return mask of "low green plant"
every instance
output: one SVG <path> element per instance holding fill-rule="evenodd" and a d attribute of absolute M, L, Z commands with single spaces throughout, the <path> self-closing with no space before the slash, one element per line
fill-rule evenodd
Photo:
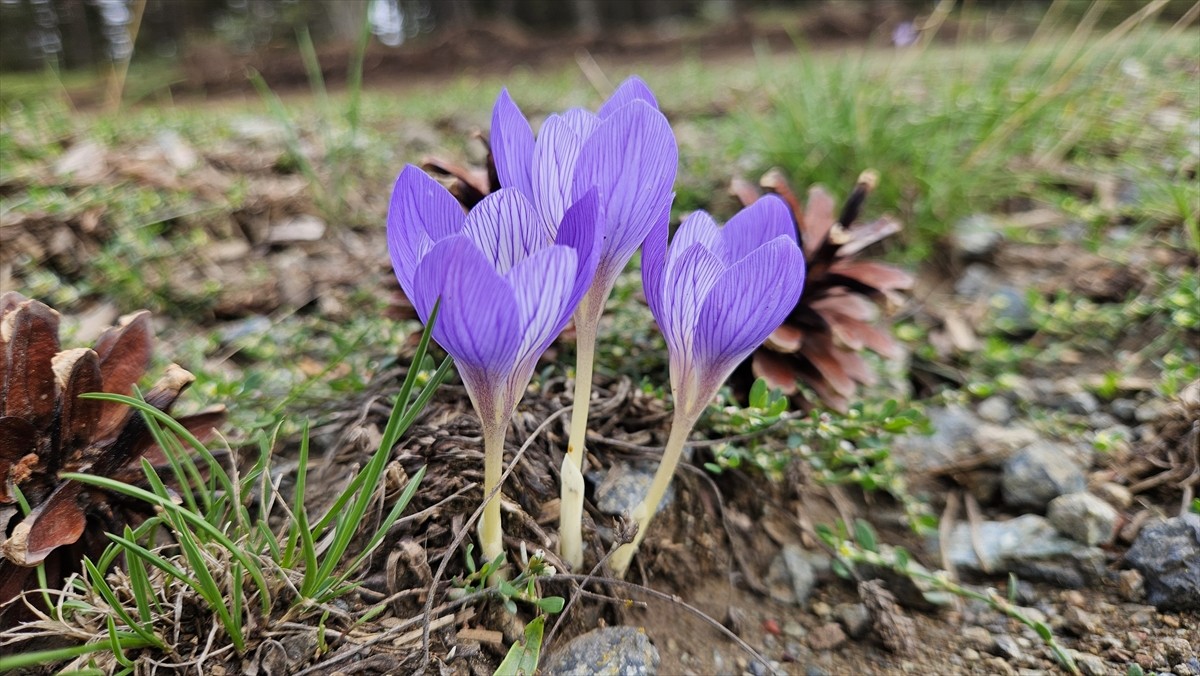
<path fill-rule="evenodd" d="M 992 589 L 980 591 L 953 581 L 945 571 L 932 572 L 913 566 L 909 553 L 902 547 L 889 548 L 886 552 L 880 546 L 873 528 L 867 521 L 857 519 L 850 534 L 845 524 L 839 522 L 835 528 L 825 525 L 816 526 L 817 534 L 833 553 L 835 558 L 833 569 L 840 576 L 846 578 L 855 576 L 855 566 L 864 565 L 891 570 L 897 574 L 907 576 L 935 590 L 982 602 L 1033 630 L 1042 640 L 1062 667 L 1072 674 L 1078 675 L 1080 671 L 1070 653 L 1058 643 L 1051 628 L 1045 622 L 1032 618 L 1016 602 L 1017 579 L 1010 574 L 1007 599 Z"/>

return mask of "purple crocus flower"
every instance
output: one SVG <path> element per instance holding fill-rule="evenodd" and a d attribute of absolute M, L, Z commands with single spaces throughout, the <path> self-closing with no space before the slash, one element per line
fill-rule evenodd
<path fill-rule="evenodd" d="M 387 231 L 390 256 L 401 286 L 424 323 L 440 298 L 439 314 L 431 337 L 453 357 L 482 424 L 485 449 L 485 496 L 499 481 L 505 431 L 510 418 L 530 380 L 538 358 L 559 334 L 592 282 L 599 255 L 596 221 L 599 211 L 595 191 L 588 191 L 565 210 L 556 228 L 551 231 L 522 191 L 507 187 L 488 196 L 466 215 L 449 192 L 417 167 L 408 164 L 397 178 L 389 210 Z M 484 555 L 491 561 L 502 551 L 498 498 L 487 504 L 481 524 Z"/>
<path fill-rule="evenodd" d="M 690 432 L 706 406 L 737 365 L 783 322 L 800 297 L 805 277 L 804 258 L 798 244 L 790 211 L 784 201 L 775 196 L 763 197 L 737 214 L 722 228 L 706 213 L 697 211 L 684 220 L 668 247 L 666 224 L 656 226 L 645 241 L 642 260 L 643 282 L 647 301 L 667 342 L 670 361 L 670 376 L 675 408 L 671 432 L 659 467 L 645 500 L 631 514 L 640 526 L 634 542 L 620 547 L 611 559 L 614 572 L 623 575 L 666 490 Z"/>
<path fill-rule="evenodd" d="M 600 211 L 597 237 L 603 241 L 595 278 L 576 311 L 577 359 L 571 429 L 563 464 L 559 551 L 565 561 L 577 568 L 582 562 L 582 524 L 584 448 L 596 337 L 604 305 L 618 276 L 654 226 L 667 226 L 678 159 L 677 142 L 650 89 L 636 76 L 625 81 L 595 113 L 579 108 L 548 116 L 535 140 L 531 125 L 505 89 L 494 104 L 490 141 L 500 185 L 521 191 L 533 203 L 548 229 L 557 228 L 566 208 L 590 190 L 596 190 Z"/>

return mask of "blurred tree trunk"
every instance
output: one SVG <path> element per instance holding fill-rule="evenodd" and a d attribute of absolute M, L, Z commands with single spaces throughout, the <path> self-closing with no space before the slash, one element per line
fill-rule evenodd
<path fill-rule="evenodd" d="M 575 26 L 578 31 L 585 33 L 594 33 L 599 31 L 601 27 L 600 13 L 597 4 L 597 0 L 572 0 L 572 7 L 575 18 Z"/>
<path fill-rule="evenodd" d="M 368 0 L 324 0 L 324 6 L 332 27 L 332 37 L 336 42 L 352 43 L 358 39 L 368 7 Z"/>

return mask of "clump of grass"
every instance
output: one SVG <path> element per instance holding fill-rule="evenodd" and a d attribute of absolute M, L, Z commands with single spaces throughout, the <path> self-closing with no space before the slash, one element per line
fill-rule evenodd
<path fill-rule="evenodd" d="M 107 394 L 93 397 L 127 404 L 141 412 L 170 462 L 175 492 L 147 460 L 141 464 L 148 489 L 89 474 L 66 474 L 63 478 L 94 485 L 153 505 L 158 513 L 134 529 L 109 535 L 113 544 L 95 561 L 85 561 L 84 575 L 72 579 L 66 591 L 45 591 L 60 600 L 46 609 L 34 609 L 40 620 L 0 634 L 6 644 L 49 634 L 84 641 L 66 648 L 0 658 L 0 671 L 41 664 L 52 664 L 103 651 L 122 666 L 134 668 L 126 652 L 145 648 L 174 653 L 170 629 L 179 594 L 203 614 L 210 614 L 213 637 L 223 636 L 237 653 L 244 652 L 266 621 L 280 623 L 302 618 L 322 630 L 331 615 L 349 617 L 328 604 L 356 587 L 355 578 L 415 494 L 425 471 L 417 472 L 374 527 L 364 528 L 369 510 L 382 498 L 382 481 L 391 450 L 451 372 L 452 362 L 447 357 L 433 374 L 411 367 L 397 397 L 377 450 L 321 516 L 310 515 L 307 489 L 308 431 L 301 436 L 294 494 L 289 502 L 280 493 L 281 476 L 274 464 L 274 435 L 260 436 L 258 460 L 243 473 L 227 465 L 172 418 L 138 398 Z M 429 346 L 432 316 L 415 353 L 414 364 L 421 364 Z M 112 574 L 106 574 L 119 560 L 123 562 Z"/>
<path fill-rule="evenodd" d="M 801 46 L 794 66 L 764 61 L 762 78 L 774 111 L 764 118 L 748 116 L 745 127 L 756 129 L 765 166 L 779 165 L 798 181 L 833 185 L 867 165 L 883 176 L 874 203 L 902 214 L 913 260 L 924 260 L 960 217 L 1001 207 L 1012 198 L 1045 195 L 1043 187 L 1059 181 L 1054 171 L 1064 158 L 1111 157 L 1128 149 L 1140 149 L 1139 160 L 1179 146 L 1179 138 L 1128 133 L 1133 125 L 1145 126 L 1144 119 L 1164 98 L 1136 95 L 1139 82 L 1152 81 L 1157 91 L 1165 86 L 1187 108 L 1188 74 L 1171 61 L 1195 52 L 1194 42 L 1175 32 L 1165 34 L 1148 24 L 1163 3 L 1156 2 L 1142 8 L 1100 38 L 1091 37 L 1086 22 L 1068 34 L 1054 18 L 1045 19 L 1037 34 L 1024 45 L 983 43 L 942 46 L 926 40 L 921 46 L 891 53 L 865 52 L 832 56 L 810 53 Z M 1129 74 L 1130 63 L 1141 63 L 1154 75 Z M 1187 193 L 1182 175 L 1173 180 Z M 1167 208 L 1182 200 L 1171 196 Z"/>

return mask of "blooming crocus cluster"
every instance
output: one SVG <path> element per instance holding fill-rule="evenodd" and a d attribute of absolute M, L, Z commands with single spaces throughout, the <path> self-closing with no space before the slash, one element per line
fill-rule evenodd
<path fill-rule="evenodd" d="M 731 372 L 785 319 L 798 300 L 804 283 L 804 263 L 788 208 L 780 198 L 769 195 L 741 211 L 722 228 L 705 212 L 696 212 L 684 220 L 668 248 L 666 224 L 654 228 L 645 242 L 642 262 L 645 296 L 668 346 L 674 410 L 672 426 L 663 458 L 646 496 L 631 514 L 639 526 L 634 541 L 619 548 L 612 557 L 611 568 L 622 577 L 644 536 L 674 473 L 687 439 L 701 413 Z"/>
<path fill-rule="evenodd" d="M 493 110 L 491 144 L 500 187 L 465 214 L 450 193 L 410 164 L 396 181 L 388 218 L 388 245 L 398 279 L 423 322 L 439 307 L 432 337 L 453 357 L 482 424 L 485 451 L 485 507 L 480 526 L 483 555 L 492 561 L 503 552 L 498 491 L 506 426 L 531 377 L 535 362 L 574 315 L 578 340 L 575 398 L 569 443 L 562 467 L 561 554 L 572 567 L 582 563 L 581 532 L 584 447 L 596 335 L 605 300 L 632 254 L 643 244 L 643 281 L 648 302 L 668 344 L 675 414 L 664 458 L 648 494 L 633 515 L 640 525 L 636 540 L 615 552 L 614 571 L 623 574 L 647 529 L 700 413 L 733 369 L 785 319 L 804 287 L 804 261 L 787 207 L 776 197 L 761 198 L 722 227 L 701 211 L 686 218 L 668 249 L 668 225 L 678 153 L 674 137 L 651 92 L 641 80 L 631 77 L 594 113 L 579 108 L 548 116 L 535 139 L 531 125 L 504 90 Z"/>
<path fill-rule="evenodd" d="M 601 210 L 598 237 L 602 242 L 596 274 L 575 315 L 577 350 L 574 407 L 567 451 L 561 468 L 560 556 L 576 568 L 583 562 L 581 529 L 584 493 L 583 466 L 596 337 L 604 305 L 618 276 L 653 227 L 667 227 L 678 158 L 676 142 L 666 118 L 659 112 L 655 97 L 643 81 L 634 76 L 623 83 L 595 114 L 579 108 L 548 116 L 535 139 L 528 120 L 504 90 L 493 109 L 491 143 L 500 186 L 518 189 L 534 203 L 547 228 L 555 228 L 568 205 L 594 189 Z"/>
<path fill-rule="evenodd" d="M 397 178 L 388 215 L 388 245 L 398 281 L 424 323 L 438 304 L 439 314 L 431 336 L 453 357 L 482 425 L 485 454 L 485 496 L 499 486 L 505 433 L 509 420 L 529 382 L 538 358 L 561 332 L 593 279 L 599 252 L 597 232 L 598 206 L 594 191 L 586 193 L 565 210 L 553 231 L 546 225 L 522 190 L 504 189 L 489 195 L 466 216 L 448 191 L 411 164 Z M 490 561 L 503 552 L 499 495 L 488 501 L 480 523 L 482 552 Z"/>

